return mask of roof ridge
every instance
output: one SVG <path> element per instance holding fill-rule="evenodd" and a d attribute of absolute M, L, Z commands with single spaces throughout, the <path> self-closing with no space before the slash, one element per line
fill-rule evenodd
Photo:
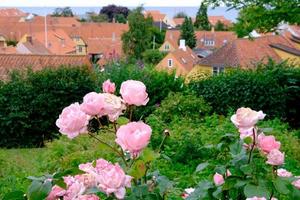
<path fill-rule="evenodd" d="M 52 56 L 61 57 L 89 57 L 86 55 L 76 55 L 70 54 L 70 55 L 54 54 L 15 54 L 17 53 L 12 54 L 8 54 L 0 53 L 0 56 L 21 56 L 19 57 L 24 56 L 28 57 L 30 56 L 35 57 L 33 56 L 40 57 L 54 57 Z"/>

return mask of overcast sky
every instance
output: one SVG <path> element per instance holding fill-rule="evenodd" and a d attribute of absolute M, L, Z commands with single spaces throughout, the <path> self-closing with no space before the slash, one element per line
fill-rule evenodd
<path fill-rule="evenodd" d="M 62 7 L 66 6 L 77 7 L 83 7 L 104 6 L 109 4 L 124 5 L 122 6 L 134 7 L 143 4 L 144 6 L 151 7 L 196 7 L 200 6 L 201 0 L 0 0 L 0 7 L 46 7 L 44 6 L 51 7 Z"/>

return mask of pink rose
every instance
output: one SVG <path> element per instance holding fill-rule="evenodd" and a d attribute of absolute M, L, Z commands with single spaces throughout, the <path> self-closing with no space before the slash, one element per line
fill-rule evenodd
<path fill-rule="evenodd" d="M 66 135 L 71 139 L 77 136 L 81 133 L 83 133 L 87 132 L 87 126 L 89 122 L 90 116 L 83 112 L 80 107 L 79 103 L 74 103 L 67 107 L 63 109 L 63 110 L 56 122 L 56 126 L 60 128 L 59 131 L 64 135 Z"/>
<path fill-rule="evenodd" d="M 296 188 L 300 190 L 300 179 L 298 179 L 292 182 L 292 183 Z"/>
<path fill-rule="evenodd" d="M 68 177 L 64 177 L 64 182 L 65 182 L 67 186 L 66 193 L 64 195 L 64 200 L 73 200 L 79 197 L 84 194 L 84 193 L 86 189 L 84 185 L 84 184 L 74 177 L 70 176 L 66 176 Z"/>
<path fill-rule="evenodd" d="M 110 163 L 103 159 L 100 159 L 96 161 L 96 165 L 94 168 L 92 163 L 88 163 L 79 165 L 79 168 L 95 177 L 96 183 L 98 188 L 102 191 L 109 195 L 112 193 L 114 193 L 117 199 L 123 199 L 125 195 L 126 191 L 125 187 L 131 187 L 131 181 L 132 177 L 125 174 L 122 168 L 117 164 L 114 165 Z"/>
<path fill-rule="evenodd" d="M 216 186 L 220 186 L 220 185 L 224 184 L 225 181 L 224 180 L 223 176 L 221 174 L 217 173 L 215 173 L 215 175 L 213 177 L 214 182 Z"/>
<path fill-rule="evenodd" d="M 185 192 L 180 196 L 184 199 L 186 199 L 189 195 L 195 191 L 195 189 L 193 188 L 188 188 L 184 190 Z"/>
<path fill-rule="evenodd" d="M 98 196 L 94 195 L 82 195 L 80 196 L 79 196 L 78 200 L 100 200 L 100 198 Z"/>
<path fill-rule="evenodd" d="M 130 80 L 123 82 L 121 85 L 120 93 L 125 102 L 129 105 L 134 105 L 138 106 L 145 105 L 147 104 L 149 100 L 148 95 L 146 91 L 146 87 L 142 82 L 133 80 Z"/>
<path fill-rule="evenodd" d="M 281 169 L 277 169 L 277 175 L 280 177 L 292 177 L 292 173 L 284 169 L 280 168 Z"/>
<path fill-rule="evenodd" d="M 117 131 L 117 137 L 115 141 L 118 145 L 119 144 L 124 151 L 129 151 L 133 157 L 135 157 L 139 154 L 141 150 L 147 146 L 150 140 L 151 135 L 152 131 L 151 127 L 146 124 L 142 122 L 132 122 L 125 125 L 122 125 Z"/>
<path fill-rule="evenodd" d="M 96 115 L 100 116 L 103 115 L 104 103 L 104 96 L 95 92 L 91 92 L 87 94 L 86 94 L 83 99 L 83 103 L 81 105 L 81 110 L 85 112 L 86 114 L 91 115 Z"/>
<path fill-rule="evenodd" d="M 65 193 L 66 191 L 62 188 L 56 185 L 55 184 L 52 188 L 51 192 L 49 193 L 46 199 L 47 200 L 56 200 L 60 198 L 58 197 L 62 197 Z"/>
<path fill-rule="evenodd" d="M 259 197 L 255 196 L 253 197 L 245 199 L 248 200 L 266 200 L 266 198 L 264 197 Z"/>
<path fill-rule="evenodd" d="M 126 108 L 125 104 L 124 104 L 122 99 L 121 98 L 116 96 L 112 94 L 106 93 L 103 94 L 104 98 L 104 115 L 107 115 L 109 119 L 109 120 L 113 122 L 117 120 L 122 113 L 123 115 L 123 110 L 127 109 Z"/>
<path fill-rule="evenodd" d="M 102 88 L 103 92 L 108 93 L 114 94 L 112 93 L 114 93 L 116 89 L 115 87 L 115 83 L 113 83 L 109 80 L 111 79 L 109 79 L 104 82 L 103 83 Z"/>
<path fill-rule="evenodd" d="M 75 178 L 76 179 L 80 182 L 83 183 L 86 188 L 91 188 L 96 186 L 96 182 L 95 177 L 90 174 L 87 173 L 85 174 L 76 175 Z"/>
<path fill-rule="evenodd" d="M 263 133 L 258 136 L 258 146 L 263 152 L 267 154 L 270 153 L 271 150 L 275 149 L 279 150 L 281 145 L 281 143 L 275 140 L 275 137 L 271 135 L 272 136 L 265 136 Z"/>
<path fill-rule="evenodd" d="M 258 111 L 251 110 L 250 108 L 246 108 L 242 107 L 237 110 L 236 114 L 234 114 L 231 118 L 231 120 L 241 133 L 243 132 L 252 130 L 256 123 L 260 120 L 264 119 L 265 115 L 262 111 L 256 112 Z"/>
<path fill-rule="evenodd" d="M 226 172 L 226 177 L 228 177 L 232 175 L 229 169 L 227 169 Z"/>
<path fill-rule="evenodd" d="M 267 160 L 268 159 L 266 163 L 272 165 L 279 166 L 277 165 L 282 165 L 284 162 L 284 153 L 282 153 L 278 150 L 277 149 L 273 149 L 267 156 Z"/>

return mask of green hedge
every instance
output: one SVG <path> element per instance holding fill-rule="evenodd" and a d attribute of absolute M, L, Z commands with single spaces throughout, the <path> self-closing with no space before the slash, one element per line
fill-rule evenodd
<path fill-rule="evenodd" d="M 25 75 L 17 74 L 12 75 L 11 81 L 1 85 L 0 88 L 0 146 L 9 148 L 14 147 L 39 147 L 44 145 L 44 141 L 58 136 L 57 129 L 55 122 L 63 108 L 73 102 L 77 101 L 81 101 L 82 97 L 87 93 L 94 90 L 95 86 L 95 80 L 90 71 L 86 68 L 65 68 L 63 67 L 57 70 L 47 69 L 33 73 L 32 71 L 28 70 Z"/>
<path fill-rule="evenodd" d="M 277 65 L 271 62 L 268 65 L 259 67 L 255 70 L 236 70 L 218 76 L 214 76 L 205 80 L 201 80 L 190 83 L 189 88 L 200 96 L 203 96 L 206 101 L 211 104 L 215 112 L 225 115 L 230 112 L 234 111 L 241 106 L 249 107 L 255 110 L 263 110 L 269 118 L 277 117 L 289 122 L 293 126 L 300 126 L 299 117 L 300 119 L 300 68 L 282 63 Z"/>

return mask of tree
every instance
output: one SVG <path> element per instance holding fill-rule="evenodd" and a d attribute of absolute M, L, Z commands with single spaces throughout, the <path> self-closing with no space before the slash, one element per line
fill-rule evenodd
<path fill-rule="evenodd" d="M 225 25 L 224 26 L 224 22 L 223 24 L 222 22 L 218 20 L 214 28 L 215 28 L 216 31 L 226 31 L 227 29 Z"/>
<path fill-rule="evenodd" d="M 230 9 L 235 9 L 240 10 L 240 15 L 237 22 L 237 26 L 239 27 L 235 29 L 241 32 L 245 32 L 241 35 L 249 34 L 254 29 L 258 30 L 262 32 L 275 31 L 279 23 L 283 22 L 293 24 L 300 24 L 300 0 L 238 0 L 206 0 L 206 2 L 215 7 L 221 4 L 225 4 Z"/>
<path fill-rule="evenodd" d="M 126 20 L 128 16 L 130 11 L 127 7 L 113 5 L 110 5 L 102 7 L 101 11 L 100 9 L 100 14 L 106 14 L 109 20 L 109 22 L 112 22 L 114 17 L 115 19 L 117 14 L 122 14 Z"/>
<path fill-rule="evenodd" d="M 203 2 L 202 2 L 199 8 L 197 13 L 196 18 L 194 25 L 197 28 L 201 30 L 210 30 L 210 24 L 208 20 L 207 11 L 207 5 Z"/>
<path fill-rule="evenodd" d="M 179 12 L 175 14 L 174 17 L 175 18 L 183 18 L 187 17 L 187 14 L 184 12 Z"/>
<path fill-rule="evenodd" d="M 116 22 L 125 24 L 127 21 L 127 20 L 123 14 L 116 14 L 115 18 Z"/>
<path fill-rule="evenodd" d="M 69 7 L 65 7 L 63 8 L 56 8 L 52 15 L 52 16 L 57 17 L 73 17 L 74 15 L 71 8 Z"/>
<path fill-rule="evenodd" d="M 91 13 L 87 13 L 88 17 L 88 21 L 95 22 L 107 22 L 108 20 L 108 18 L 106 14 L 101 14 L 97 15 L 96 13 L 92 12 Z"/>
<path fill-rule="evenodd" d="M 153 22 L 151 18 L 147 17 L 146 19 L 142 13 L 143 7 L 138 7 L 131 12 L 128 17 L 129 29 L 129 30 L 122 35 L 122 39 L 123 45 L 122 47 L 124 52 L 127 56 L 135 58 L 140 59 L 142 58 L 142 54 L 145 50 L 150 48 L 152 39 L 150 30 Z"/>
<path fill-rule="evenodd" d="M 157 64 L 164 58 L 165 54 L 156 49 L 149 49 L 147 50 L 142 54 L 144 62 L 150 64 L 156 65 Z"/>
<path fill-rule="evenodd" d="M 196 45 L 196 38 L 192 21 L 193 20 L 189 17 L 185 17 L 185 19 L 181 27 L 181 34 L 180 38 L 185 40 L 186 41 L 186 45 L 190 47 L 191 49 L 195 47 Z"/>

